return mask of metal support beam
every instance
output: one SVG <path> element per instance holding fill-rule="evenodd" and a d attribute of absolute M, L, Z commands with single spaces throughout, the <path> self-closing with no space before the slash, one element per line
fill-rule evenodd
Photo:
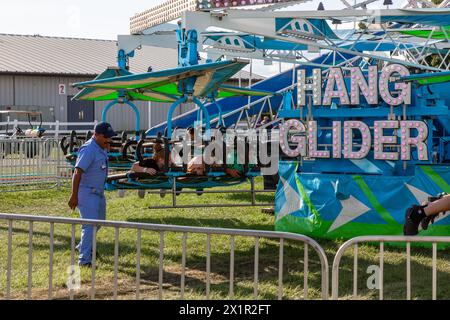
<path fill-rule="evenodd" d="M 118 51 L 123 50 L 127 55 L 131 52 L 144 46 L 151 46 L 167 48 L 176 49 L 178 48 L 176 33 L 177 26 L 174 25 L 174 30 L 172 31 L 156 32 L 152 34 L 144 35 L 118 35 Z"/>
<path fill-rule="evenodd" d="M 359 52 L 311 40 L 295 38 L 289 38 L 276 33 L 275 18 L 279 17 L 284 18 L 302 17 L 306 18 L 323 17 L 325 12 L 308 11 L 298 12 L 266 12 L 242 10 L 228 10 L 225 15 L 218 17 L 209 13 L 201 12 L 184 12 L 182 21 L 183 27 L 187 29 L 194 29 L 198 31 L 200 35 L 210 27 L 217 27 L 241 32 L 245 32 L 269 38 L 317 47 L 335 52 L 348 54 L 385 61 L 392 63 L 399 63 L 408 66 L 435 71 L 440 71 L 440 69 L 431 67 L 424 66 L 397 59 L 390 58 L 380 55 Z M 326 11 L 332 16 L 344 17 L 352 16 L 367 17 L 372 15 L 373 11 L 359 10 L 340 10 L 338 11 Z M 379 10 L 384 15 L 396 15 L 403 16 L 407 15 L 403 10 Z M 202 43 L 203 39 L 198 39 Z"/>
<path fill-rule="evenodd" d="M 103 109 L 102 114 L 102 121 L 106 122 L 107 120 L 107 114 L 110 109 L 115 105 L 118 104 L 122 105 L 125 104 L 131 107 L 135 113 L 136 115 L 136 132 L 140 132 L 140 112 L 136 105 L 127 99 L 121 100 L 116 99 L 112 101 Z"/>

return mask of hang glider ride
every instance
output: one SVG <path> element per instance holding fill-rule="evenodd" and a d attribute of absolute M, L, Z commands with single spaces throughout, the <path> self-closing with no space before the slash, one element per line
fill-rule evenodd
<path fill-rule="evenodd" d="M 108 69 L 92 81 L 80 82 L 73 85 L 82 90 L 72 99 L 85 100 L 113 100 L 124 95 L 130 100 L 137 100 L 161 102 L 175 102 L 181 97 L 186 94 L 202 98 L 208 98 L 217 91 L 217 95 L 213 98 L 220 98 L 238 96 L 261 96 L 272 95 L 273 93 L 265 91 L 222 85 L 225 82 L 247 65 L 249 61 L 238 59 L 208 63 L 153 72 L 138 74 L 133 74 L 123 69 Z"/>

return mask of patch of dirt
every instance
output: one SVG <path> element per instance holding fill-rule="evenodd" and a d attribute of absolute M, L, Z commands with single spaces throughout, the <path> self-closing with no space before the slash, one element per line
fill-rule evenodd
<path fill-rule="evenodd" d="M 179 299 L 180 295 L 181 266 L 168 266 L 164 268 L 162 289 L 163 291 L 163 299 Z M 159 285 L 158 281 L 151 281 L 147 279 L 158 279 L 159 275 L 158 270 L 146 275 L 146 278 L 141 277 L 139 287 L 139 299 L 159 299 Z M 117 279 L 117 299 L 137 299 L 136 278 Z M 114 278 L 96 280 L 95 287 L 95 299 L 104 300 L 114 299 Z M 185 268 L 185 284 L 194 287 L 206 287 L 206 272 L 200 270 Z M 91 280 L 83 281 L 80 290 L 73 290 L 73 299 L 78 300 L 86 300 L 91 299 Z M 65 285 L 62 287 L 54 287 L 52 293 L 52 299 L 57 300 L 70 300 L 70 292 Z M 34 300 L 47 300 L 49 297 L 48 289 L 33 289 L 30 297 Z M 224 283 L 229 281 L 226 277 L 210 272 L 210 281 L 211 285 Z M 11 293 L 10 299 L 15 300 L 24 300 L 28 299 L 28 294 L 26 290 L 24 291 Z M 5 299 L 4 293 L 0 293 L 0 299 Z"/>

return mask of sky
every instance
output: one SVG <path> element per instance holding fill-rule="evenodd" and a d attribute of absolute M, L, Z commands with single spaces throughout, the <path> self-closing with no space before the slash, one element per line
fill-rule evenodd
<path fill-rule="evenodd" d="M 118 34 L 129 34 L 129 19 L 135 14 L 141 12 L 165 1 L 160 0 L 40 0 L 0 0 L 0 33 L 52 36 L 116 40 Z M 253 71 L 266 77 L 279 72 L 279 66 L 275 64 L 271 66 L 263 66 L 263 62 L 255 62 Z M 291 7 L 291 10 L 316 10 L 320 0 L 314 0 L 303 4 Z M 344 8 L 340 0 L 322 0 L 326 10 L 340 9 Z M 383 0 L 379 0 L 377 4 L 369 5 L 369 9 L 382 7 Z M 396 7 L 407 0 L 393 0 Z M 283 64 L 282 71 L 292 66 Z M 354 3 L 355 0 L 347 0 L 348 3 Z M 357 0 L 358 4 L 364 0 Z"/>
<path fill-rule="evenodd" d="M 118 34 L 129 34 L 129 18 L 136 13 L 144 11 L 161 2 L 154 0 L 147 1 L 143 0 L 33 0 L 1 0 L 0 5 L 0 33 L 21 34 L 39 34 L 45 36 L 54 36 L 88 38 L 103 39 L 116 39 Z"/>
<path fill-rule="evenodd" d="M 55 36 L 106 39 L 116 39 L 117 34 L 129 34 L 129 18 L 135 14 L 143 11 L 165 1 L 162 0 L 44 0 L 0 0 L 0 33 L 19 34 L 39 34 L 45 36 Z M 339 0 L 322 0 L 326 9 L 339 9 L 343 7 Z M 308 10 L 315 10 L 320 0 L 315 0 L 292 8 Z M 394 0 L 394 3 L 404 2 L 404 0 Z M 355 0 L 346 0 L 351 4 Z M 381 0 L 375 6 L 380 7 Z"/>

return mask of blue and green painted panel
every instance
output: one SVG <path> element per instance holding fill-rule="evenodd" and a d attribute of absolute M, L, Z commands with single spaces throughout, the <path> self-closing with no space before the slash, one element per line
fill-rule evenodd
<path fill-rule="evenodd" d="M 280 182 L 277 189 L 275 210 L 276 218 L 275 227 L 277 231 L 285 231 L 303 234 L 316 238 L 339 239 L 346 239 L 366 235 L 403 235 L 404 214 L 407 207 L 427 200 L 428 196 L 437 194 L 441 192 L 450 192 L 450 166 L 440 165 L 416 166 L 414 176 L 356 175 L 305 173 L 297 172 L 298 162 L 280 162 Z M 426 231 L 421 230 L 419 235 L 436 236 L 450 235 L 450 215 L 444 215 Z"/>

